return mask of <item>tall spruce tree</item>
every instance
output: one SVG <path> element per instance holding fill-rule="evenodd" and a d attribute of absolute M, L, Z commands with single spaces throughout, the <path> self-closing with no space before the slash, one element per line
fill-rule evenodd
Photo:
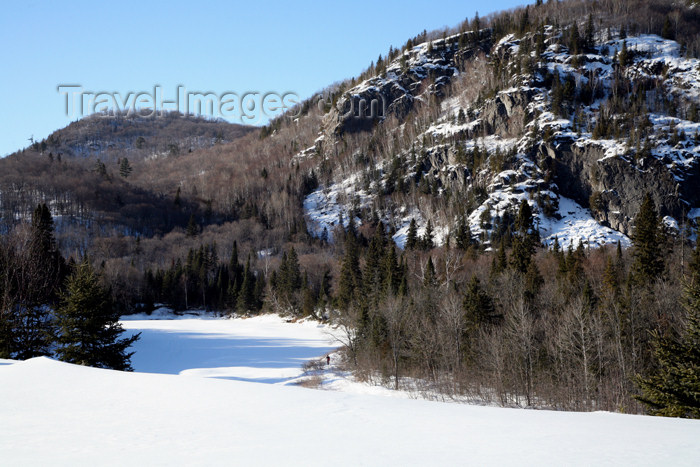
<path fill-rule="evenodd" d="M 396 295 L 399 291 L 402 280 L 402 269 L 398 263 L 396 250 L 392 244 L 387 250 L 388 250 L 385 256 L 383 264 L 384 272 L 384 290 L 386 294 L 392 295 Z"/>
<path fill-rule="evenodd" d="M 362 275 L 360 270 L 359 249 L 354 241 L 348 241 L 345 246 L 346 250 L 342 262 L 338 285 L 337 304 L 342 309 L 348 308 L 356 298 L 362 288 Z"/>
<path fill-rule="evenodd" d="M 437 276 L 435 267 L 431 256 L 429 258 L 425 268 L 423 278 L 423 285 L 426 287 L 437 287 Z"/>
<path fill-rule="evenodd" d="M 119 165 L 119 170 L 120 176 L 124 178 L 128 178 L 130 174 L 131 174 L 133 169 L 128 160 L 126 157 L 125 157 L 120 160 Z"/>
<path fill-rule="evenodd" d="M 456 247 L 462 250 L 467 250 L 471 246 L 472 240 L 472 236 L 471 231 L 466 219 L 462 218 L 458 227 L 457 231 L 455 235 Z"/>
<path fill-rule="evenodd" d="M 635 219 L 634 230 L 632 236 L 634 262 L 632 266 L 633 280 L 639 284 L 647 284 L 656 280 L 663 272 L 665 267 L 661 249 L 662 233 L 660 221 L 655 204 L 650 194 L 647 193 L 644 197 L 640 210 Z"/>
<path fill-rule="evenodd" d="M 38 205 L 33 214 L 29 242 L 20 246 L 7 244 L 4 256 L 4 271 L 0 278 L 3 282 L 4 293 L 0 298 L 1 326 L 4 330 L 2 339 L 5 355 L 13 358 L 24 359 L 51 354 L 52 328 L 50 310 L 58 301 L 58 293 L 66 273 L 66 265 L 58 250 L 54 236 L 54 229 L 52 216 L 46 204 Z"/>
<path fill-rule="evenodd" d="M 421 243 L 424 250 L 430 250 L 434 248 L 433 230 L 432 221 L 429 219 L 426 226 L 423 238 L 422 237 Z"/>
<path fill-rule="evenodd" d="M 256 279 L 251 269 L 250 260 L 250 256 L 246 262 L 243 274 L 243 278 L 240 290 L 237 297 L 236 307 L 240 313 L 248 313 L 256 309 L 255 286 Z"/>
<path fill-rule="evenodd" d="M 385 242 L 383 225 L 380 223 L 375 230 L 375 234 L 370 242 L 366 256 L 365 265 L 363 273 L 364 291 L 365 295 L 376 305 L 382 297 L 385 279 L 384 275 L 386 271 L 383 264 L 385 253 Z"/>
<path fill-rule="evenodd" d="M 406 240 L 405 245 L 405 249 L 410 250 L 416 249 L 418 245 L 418 241 L 417 226 L 416 222 L 413 217 L 410 222 Z"/>
<path fill-rule="evenodd" d="M 476 275 L 473 275 L 467 287 L 463 302 L 463 306 L 467 321 L 473 327 L 491 326 L 499 323 L 502 318 L 496 311 L 493 301 L 486 291 L 482 287 L 479 280 Z"/>
<path fill-rule="evenodd" d="M 199 227 L 196 221 L 194 214 L 191 214 L 188 223 L 186 230 L 186 235 L 189 237 L 194 237 L 198 235 L 199 231 Z"/>
<path fill-rule="evenodd" d="M 112 300 L 111 293 L 102 283 L 86 257 L 75 269 L 68 279 L 65 293 L 60 306 L 56 311 L 57 337 L 58 346 L 56 352 L 62 361 L 84 365 L 127 371 L 131 370 L 130 359 L 134 352 L 128 353 L 127 349 L 139 338 L 139 333 L 127 338 L 119 339 L 124 331 L 119 323 L 119 313 Z"/>
<path fill-rule="evenodd" d="M 652 414 L 664 416 L 690 418 L 700 418 L 700 254 L 697 245 L 690 268 L 690 277 L 686 278 L 685 295 L 683 303 L 686 313 L 686 325 L 680 336 L 656 337 L 655 354 L 659 364 L 657 371 L 647 378 L 637 378 L 642 393 L 636 398 L 646 405 Z"/>

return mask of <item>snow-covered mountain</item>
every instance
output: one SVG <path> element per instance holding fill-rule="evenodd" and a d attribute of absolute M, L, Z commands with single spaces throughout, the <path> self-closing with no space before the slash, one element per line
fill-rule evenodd
<path fill-rule="evenodd" d="M 619 241 L 627 245 L 644 193 L 651 193 L 670 231 L 676 232 L 693 222 L 700 200 L 700 60 L 686 57 L 679 43 L 650 34 L 627 38 L 621 30 L 600 31 L 586 40 L 567 27 L 546 26 L 522 35 L 510 34 L 495 40 L 493 30 L 461 33 L 408 47 L 369 77 L 344 91 L 325 119 L 315 146 L 299 155 L 333 159 L 328 155 L 359 133 L 370 132 L 369 141 L 352 155 L 359 163 L 347 164 L 322 186 L 308 196 L 304 205 L 310 229 L 318 237 L 332 231 L 339 221 L 374 211 L 392 230 L 396 243 L 402 248 L 411 218 L 416 220 L 421 234 L 430 218 L 436 243 L 441 245 L 466 217 L 473 237 L 488 245 L 495 230 L 503 228 L 524 198 L 531 205 L 543 243 L 550 245 L 557 239 L 565 247 L 580 242 L 596 246 Z M 388 150 L 376 151 L 371 144 L 390 146 Z M 572 46 L 572 34 L 580 39 Z"/>

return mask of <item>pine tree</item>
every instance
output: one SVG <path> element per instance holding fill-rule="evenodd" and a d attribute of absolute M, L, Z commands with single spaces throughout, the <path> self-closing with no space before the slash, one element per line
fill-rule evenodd
<path fill-rule="evenodd" d="M 359 261 L 359 252 L 357 246 L 351 242 L 346 243 L 346 250 L 342 262 L 338 286 L 338 291 L 337 300 L 339 308 L 346 309 L 356 299 L 362 285 L 362 278 Z"/>
<path fill-rule="evenodd" d="M 434 248 L 433 231 L 432 223 L 430 218 L 427 223 L 423 238 L 422 237 L 421 243 L 424 250 L 430 250 Z"/>
<path fill-rule="evenodd" d="M 383 225 L 379 224 L 375 230 L 375 234 L 370 243 L 366 256 L 365 265 L 363 273 L 364 288 L 364 292 L 367 297 L 371 297 L 375 305 L 379 302 L 382 293 L 385 280 L 384 275 L 385 270 L 382 265 L 385 254 L 385 240 L 383 234 Z"/>
<path fill-rule="evenodd" d="M 515 226 L 516 230 L 520 235 L 524 237 L 528 235 L 531 229 L 533 229 L 533 221 L 532 210 L 527 200 L 522 200 L 520 206 L 518 215 L 516 219 Z"/>
<path fill-rule="evenodd" d="M 8 244 L 0 255 L 0 280 L 2 284 L 0 294 L 0 353 L 7 358 L 25 359 L 50 354 L 53 331 L 50 310 L 58 301 L 58 294 L 66 273 L 65 263 L 57 248 L 54 233 L 53 220 L 46 204 L 38 205 L 33 213 L 29 241 L 18 250 Z"/>
<path fill-rule="evenodd" d="M 511 254 L 511 265 L 518 271 L 524 274 L 527 272 L 535 248 L 535 244 L 538 238 L 538 233 L 534 230 L 532 210 L 527 200 L 522 200 L 517 218 L 515 222 L 515 227 L 518 235 L 513 240 L 513 248 Z"/>
<path fill-rule="evenodd" d="M 112 300 L 110 291 L 101 284 L 88 259 L 84 259 L 69 277 L 61 305 L 56 311 L 56 319 L 58 331 L 58 346 L 56 353 L 62 361 L 84 365 L 127 371 L 131 370 L 130 358 L 133 353 L 127 353 L 127 349 L 138 339 L 139 334 L 123 339 L 119 338 L 124 331 L 119 323 L 119 313 Z"/>
<path fill-rule="evenodd" d="M 513 246 L 510 258 L 510 263 L 516 271 L 518 271 L 524 274 L 526 273 L 530 264 L 533 251 L 532 247 L 527 238 L 515 237 L 513 240 Z"/>
<path fill-rule="evenodd" d="M 384 284 L 383 289 L 386 294 L 395 295 L 398 293 L 402 278 L 402 271 L 397 259 L 396 250 L 393 245 L 387 249 L 388 250 L 384 258 Z"/>
<path fill-rule="evenodd" d="M 618 62 L 620 66 L 624 68 L 631 64 L 631 57 L 627 47 L 626 41 L 623 41 L 623 45 L 622 48 L 618 54 Z"/>
<path fill-rule="evenodd" d="M 282 261 L 276 277 L 275 288 L 280 294 L 282 298 L 286 300 L 290 305 L 294 307 L 298 304 L 297 293 L 302 286 L 302 276 L 296 251 L 293 247 L 287 252 L 283 253 Z"/>
<path fill-rule="evenodd" d="M 525 286 L 524 295 L 525 299 L 531 302 L 536 298 L 539 293 L 541 288 L 544 284 L 544 280 L 535 262 L 531 261 L 525 274 L 524 284 Z"/>
<path fill-rule="evenodd" d="M 120 175 L 124 178 L 128 178 L 132 171 L 133 170 L 127 158 L 125 157 L 120 160 L 120 166 L 119 171 Z"/>
<path fill-rule="evenodd" d="M 485 326 L 490 326 L 499 323 L 502 317 L 497 313 L 492 299 L 482 287 L 479 280 L 476 275 L 473 275 L 468 285 L 463 301 L 463 307 L 467 321 L 476 327 Z"/>
<path fill-rule="evenodd" d="M 66 275 L 65 262 L 58 249 L 54 235 L 54 225 L 51 213 L 46 204 L 40 204 L 35 210 L 32 217 L 31 240 L 29 250 L 31 261 L 38 269 L 37 282 L 31 285 L 38 301 L 35 305 L 50 305 L 55 303 L 58 297 L 57 293 Z"/>
<path fill-rule="evenodd" d="M 615 295 L 619 292 L 620 283 L 619 278 L 619 270 L 612 258 L 613 257 L 608 257 L 606 263 L 603 275 L 603 289 L 610 294 Z"/>
<path fill-rule="evenodd" d="M 95 164 L 94 169 L 94 171 L 107 180 L 108 176 L 106 166 L 102 161 L 98 159 Z"/>
<path fill-rule="evenodd" d="M 237 299 L 236 306 L 239 312 L 244 313 L 248 313 L 256 310 L 255 289 L 255 276 L 251 270 L 250 261 L 250 256 L 246 262 L 243 274 L 243 280 Z"/>
<path fill-rule="evenodd" d="M 437 284 L 437 277 L 435 267 L 431 257 L 429 257 L 424 273 L 423 278 L 423 285 L 426 287 L 435 287 Z"/>
<path fill-rule="evenodd" d="M 506 251 L 505 240 L 502 238 L 499 245 L 499 249 L 493 259 L 492 266 L 491 274 L 494 275 L 500 274 L 502 272 L 508 267 L 507 255 Z"/>
<path fill-rule="evenodd" d="M 405 244 L 405 248 L 408 250 L 416 249 L 418 242 L 417 230 L 417 226 L 416 222 L 414 218 L 412 218 L 409 227 Z"/>
<path fill-rule="evenodd" d="M 634 280 L 643 285 L 648 284 L 656 280 L 664 272 L 664 263 L 660 246 L 662 237 L 661 227 L 655 204 L 650 194 L 646 193 L 639 212 L 635 218 L 634 230 L 632 236 L 634 262 L 632 266 L 632 272 Z"/>
<path fill-rule="evenodd" d="M 190 218 L 189 219 L 186 231 L 186 235 L 189 237 L 194 237 L 198 235 L 199 231 L 199 227 L 196 222 L 194 214 L 191 214 Z"/>
<path fill-rule="evenodd" d="M 471 246 L 472 240 L 472 236 L 470 228 L 468 224 L 464 218 L 461 221 L 455 236 L 456 246 L 461 250 L 465 251 Z"/>
<path fill-rule="evenodd" d="M 595 42 L 594 40 L 595 30 L 592 14 L 589 14 L 588 20 L 586 25 L 585 36 L 585 45 L 587 49 L 593 49 Z"/>
<path fill-rule="evenodd" d="M 319 287 L 318 302 L 318 308 L 324 309 L 328 303 L 331 295 L 331 286 L 332 278 L 330 270 L 326 269 L 322 275 L 321 282 Z"/>
<path fill-rule="evenodd" d="M 569 45 L 570 50 L 572 55 L 576 55 L 580 53 L 581 39 L 579 33 L 578 27 L 576 22 L 574 22 L 570 30 Z"/>
<path fill-rule="evenodd" d="M 673 40 L 674 36 L 671 23 L 669 17 L 667 16 L 666 15 L 665 20 L 663 26 L 661 35 L 664 39 L 668 39 Z"/>
<path fill-rule="evenodd" d="M 700 418 L 700 263 L 691 264 L 690 278 L 686 280 L 684 306 L 686 313 L 686 324 L 683 333 L 679 336 L 656 337 L 655 355 L 659 363 L 658 370 L 647 378 L 638 378 L 637 381 L 642 391 L 636 398 L 647 406 L 652 414 L 664 416 L 690 418 Z M 696 261 L 700 256 L 697 246 L 693 257 Z"/>

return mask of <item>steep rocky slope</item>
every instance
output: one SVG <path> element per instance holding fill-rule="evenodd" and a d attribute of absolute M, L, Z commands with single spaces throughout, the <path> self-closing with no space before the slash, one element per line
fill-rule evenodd
<path fill-rule="evenodd" d="M 368 144 L 355 150 L 354 158 L 371 160 L 371 164 L 357 164 L 335 176 L 336 180 L 309 196 L 305 205 L 312 231 L 319 235 L 334 228 L 339 217 L 363 219 L 358 213 L 374 211 L 393 229 L 395 241 L 401 246 L 410 219 L 416 219 L 422 233 L 431 218 L 437 243 L 442 243 L 466 215 L 473 237 L 487 243 L 524 198 L 532 205 L 544 242 L 551 243 L 556 237 L 567 244 L 581 240 L 592 245 L 627 239 L 644 193 L 651 192 L 668 227 L 676 231 L 693 220 L 700 202 L 700 68 L 700 60 L 686 57 L 679 43 L 653 35 L 628 36 L 617 30 L 598 31 L 586 40 L 570 27 L 545 25 L 530 33 L 505 35 L 496 41 L 490 29 L 453 35 L 409 47 L 372 76 L 345 91 L 326 117 L 313 153 L 326 157 L 331 148 L 346 145 L 350 134 L 365 131 L 394 140 L 393 157 L 378 153 Z M 422 197 L 396 197 L 396 191 L 412 192 L 402 186 L 418 186 Z M 439 209 L 451 206 L 459 196 L 464 209 Z"/>

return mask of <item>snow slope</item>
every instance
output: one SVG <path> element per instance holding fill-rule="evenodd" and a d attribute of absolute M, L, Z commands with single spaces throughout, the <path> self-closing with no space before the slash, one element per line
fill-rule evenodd
<path fill-rule="evenodd" d="M 576 413 L 495 408 L 370 395 L 354 384 L 354 393 L 310 390 L 287 384 L 261 384 L 240 379 L 270 382 L 268 371 L 276 378 L 288 377 L 280 371 L 328 348 L 324 328 L 312 323 L 286 323 L 278 317 L 228 320 L 160 317 L 146 321 L 143 316 L 122 322 L 133 331 L 144 330 L 133 365 L 141 369 L 192 376 L 222 376 L 226 379 L 146 373 L 128 373 L 77 366 L 42 358 L 18 362 L 0 359 L 0 464 L 25 466 L 166 465 L 422 465 L 698 465 L 700 461 L 700 421 L 600 413 Z M 198 371 L 179 370 L 194 363 Z M 174 364 L 185 357 L 186 363 Z"/>
<path fill-rule="evenodd" d="M 38 357 L 27 361 L 0 365 L 0 459 L 6 465 L 330 465 L 697 465 L 700 460 L 700 422 L 694 421 L 601 413 L 573 413 L 492 408 L 309 390 L 303 388 L 214 379 L 111 371 L 70 365 Z"/>

